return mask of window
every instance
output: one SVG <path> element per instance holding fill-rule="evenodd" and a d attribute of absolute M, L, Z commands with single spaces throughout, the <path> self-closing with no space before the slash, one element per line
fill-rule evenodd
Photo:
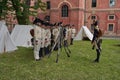
<path fill-rule="evenodd" d="M 111 8 L 112 7 L 115 6 L 115 0 L 110 0 L 109 4 Z"/>
<path fill-rule="evenodd" d="M 114 25 L 113 24 L 109 24 L 108 27 L 108 31 L 113 31 L 113 27 Z"/>
<path fill-rule="evenodd" d="M 50 9 L 50 1 L 47 1 L 47 9 Z"/>
<path fill-rule="evenodd" d="M 91 18 L 92 20 L 96 19 L 96 16 L 91 16 Z"/>
<path fill-rule="evenodd" d="M 68 17 L 68 6 L 67 5 L 63 5 L 62 8 L 62 17 Z"/>
<path fill-rule="evenodd" d="M 97 0 L 96 2 L 96 0 L 92 0 L 92 7 L 96 7 Z"/>
<path fill-rule="evenodd" d="M 115 19 L 115 15 L 109 15 L 108 18 L 108 20 L 114 20 Z"/>

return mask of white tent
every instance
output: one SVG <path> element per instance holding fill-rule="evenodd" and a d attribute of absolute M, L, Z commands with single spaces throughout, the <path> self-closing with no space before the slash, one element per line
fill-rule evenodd
<path fill-rule="evenodd" d="M 12 39 L 10 35 L 6 25 L 5 26 L 5 22 L 1 21 L 0 22 L 0 53 L 9 52 L 16 50 L 17 50 L 17 46 L 16 48 L 15 44 Z"/>
<path fill-rule="evenodd" d="M 17 46 L 30 47 L 32 46 L 31 41 L 32 35 L 31 37 L 30 30 L 34 28 L 33 27 L 32 25 L 15 25 L 15 27 L 12 32 L 11 35 L 11 36 L 13 39 L 16 45 Z"/>
<path fill-rule="evenodd" d="M 80 30 L 74 39 L 75 40 L 82 40 L 83 38 L 84 37 L 88 37 L 91 41 L 93 37 L 93 35 L 86 26 L 82 26 Z"/>

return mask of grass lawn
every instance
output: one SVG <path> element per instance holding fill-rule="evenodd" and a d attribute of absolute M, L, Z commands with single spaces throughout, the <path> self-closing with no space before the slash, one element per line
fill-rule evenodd
<path fill-rule="evenodd" d="M 92 47 L 90 41 L 75 41 L 73 45 L 69 47 L 71 49 L 72 53 L 71 52 L 71 57 L 67 58 L 66 54 L 63 49 L 60 54 L 58 63 L 55 63 L 56 55 L 57 52 L 53 52 L 50 58 L 46 57 L 48 56 L 44 57 L 41 61 L 35 61 L 33 56 L 33 52 L 31 48 L 27 48 L 19 47 L 20 48 L 16 51 L 11 53 L 0 54 L 0 80 L 120 80 L 120 40 L 110 40 L 104 39 L 106 40 L 103 40 L 101 57 L 100 58 L 100 63 L 93 63 L 93 61 L 96 57 L 96 51 L 91 49 Z"/>

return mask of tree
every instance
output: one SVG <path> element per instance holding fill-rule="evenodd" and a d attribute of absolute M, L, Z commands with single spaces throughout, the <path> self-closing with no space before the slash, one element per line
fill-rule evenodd
<path fill-rule="evenodd" d="M 5 12 L 7 9 L 7 0 L 0 0 L 0 19 L 5 17 Z"/>
<path fill-rule="evenodd" d="M 29 24 L 29 17 L 30 15 L 35 16 L 36 16 L 37 12 L 37 9 L 41 8 L 39 9 L 44 10 L 46 9 L 46 4 L 40 0 L 35 0 L 37 1 L 34 6 L 30 6 L 30 0 L 2 0 L 2 2 L 0 4 L 2 4 L 0 7 L 2 6 L 2 8 L 0 8 L 0 12 L 3 14 L 0 14 L 1 15 L 6 13 L 3 13 L 3 11 L 7 12 L 8 10 L 11 11 L 15 11 L 15 13 L 14 13 L 16 16 L 17 20 L 19 24 Z M 10 6 L 11 5 L 13 6 Z M 31 9 L 33 10 L 30 10 Z"/>
<path fill-rule="evenodd" d="M 41 0 L 37 0 L 36 4 L 34 5 L 36 6 L 30 6 L 30 0 L 25 0 L 21 2 L 19 1 L 21 0 L 11 0 L 12 2 L 13 7 L 15 10 L 16 16 L 19 24 L 29 24 L 29 17 L 30 15 L 37 16 L 35 15 L 37 12 L 38 7 L 39 8 L 43 10 L 45 10 L 46 4 L 45 6 L 45 2 L 44 4 Z M 35 10 L 33 11 L 29 10 L 31 9 Z"/>

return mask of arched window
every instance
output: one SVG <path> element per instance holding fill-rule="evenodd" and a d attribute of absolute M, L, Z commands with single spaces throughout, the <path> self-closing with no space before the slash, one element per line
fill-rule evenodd
<path fill-rule="evenodd" d="M 67 5 L 63 5 L 62 8 L 62 17 L 68 17 L 68 6 Z"/>

